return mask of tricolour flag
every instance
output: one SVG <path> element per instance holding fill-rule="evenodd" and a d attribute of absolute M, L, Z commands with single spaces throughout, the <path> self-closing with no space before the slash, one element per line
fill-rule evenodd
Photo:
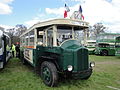
<path fill-rule="evenodd" d="M 64 16 L 65 19 L 67 16 L 67 12 L 71 11 L 70 10 L 69 8 L 65 3 L 65 7 Z"/>
<path fill-rule="evenodd" d="M 81 14 L 82 12 L 82 8 L 80 4 L 79 11 Z"/>
<path fill-rule="evenodd" d="M 82 13 L 82 11 L 83 13 L 82 8 L 80 4 L 79 10 L 80 16 L 81 14 L 81 19 L 84 20 L 84 17 Z"/>

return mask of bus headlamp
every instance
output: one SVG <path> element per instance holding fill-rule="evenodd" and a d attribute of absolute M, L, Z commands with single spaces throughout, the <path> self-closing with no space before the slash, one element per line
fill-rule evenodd
<path fill-rule="evenodd" d="M 68 67 L 67 65 L 68 71 L 72 71 L 73 70 L 73 66 L 72 65 L 68 65 Z"/>
<path fill-rule="evenodd" d="M 94 67 L 95 66 L 95 62 L 90 62 L 90 67 Z"/>

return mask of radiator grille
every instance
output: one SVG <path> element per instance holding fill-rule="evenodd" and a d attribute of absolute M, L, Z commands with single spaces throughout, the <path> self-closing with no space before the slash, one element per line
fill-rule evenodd
<path fill-rule="evenodd" d="M 77 65 L 78 71 L 85 70 L 89 69 L 88 68 L 88 50 L 84 48 L 82 48 L 78 50 L 77 53 Z"/>

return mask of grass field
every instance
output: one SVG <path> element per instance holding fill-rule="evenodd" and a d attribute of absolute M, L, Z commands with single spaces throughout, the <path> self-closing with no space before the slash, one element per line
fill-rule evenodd
<path fill-rule="evenodd" d="M 44 84 L 40 78 L 35 74 L 34 70 L 31 66 L 27 65 L 26 66 L 22 65 L 22 64 L 19 59 L 14 58 L 9 61 L 5 68 L 1 71 L 0 72 L 0 90 L 115 90 L 113 89 L 118 90 L 120 89 L 120 58 L 113 56 L 98 56 L 90 55 L 90 59 L 91 61 L 95 61 L 96 65 L 94 68 L 94 70 L 92 76 L 87 80 L 66 80 L 59 82 L 59 83 L 58 87 L 53 87 L 55 88 L 48 87 L 45 85 Z"/>

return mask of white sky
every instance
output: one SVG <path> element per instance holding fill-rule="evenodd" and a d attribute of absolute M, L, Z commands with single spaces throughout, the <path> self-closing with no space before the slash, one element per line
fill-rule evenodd
<path fill-rule="evenodd" d="M 12 13 L 12 7 L 9 5 L 14 1 L 12 0 L 0 0 L 0 14 L 8 14 Z"/>
<path fill-rule="evenodd" d="M 104 24 L 108 29 L 108 32 L 115 32 L 120 33 L 120 0 L 60 0 L 66 2 L 68 1 L 72 3 L 72 2 L 76 2 L 77 3 L 72 6 L 70 6 L 68 5 L 70 9 L 70 14 L 69 12 L 70 16 L 73 12 L 78 10 L 79 8 L 80 3 L 81 5 L 83 10 L 83 14 L 85 18 L 85 22 L 86 21 L 90 23 L 90 25 L 94 25 L 96 23 L 100 22 Z M 54 17 L 47 17 L 49 14 L 49 16 L 51 15 L 55 17 L 56 18 L 63 18 L 64 8 L 62 5 L 61 7 L 57 8 L 44 8 L 45 13 L 40 12 L 40 13 L 37 14 L 33 19 L 26 21 L 25 21 L 22 23 L 28 26 L 31 26 L 39 21 L 42 21 L 53 18 Z M 8 13 L 8 14 L 12 12 L 12 7 L 10 5 L 13 0 L 0 0 L 0 14 Z M 1 25 L 4 26 L 6 25 Z M 46 17 L 48 18 L 45 18 Z"/>

